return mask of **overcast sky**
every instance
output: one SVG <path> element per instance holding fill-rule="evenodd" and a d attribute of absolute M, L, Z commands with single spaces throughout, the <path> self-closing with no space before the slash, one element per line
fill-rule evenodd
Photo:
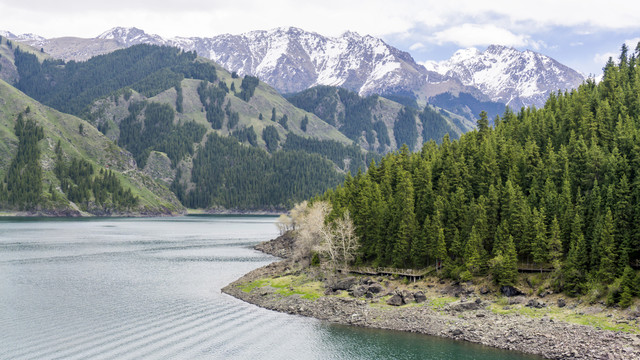
<path fill-rule="evenodd" d="M 476 47 L 482 50 L 489 44 L 509 45 L 521 50 L 530 49 L 546 54 L 586 74 L 598 75 L 609 56 L 617 57 L 621 44 L 627 41 L 633 50 L 640 39 L 640 4 L 632 0 L 567 0 L 540 0 L 527 2 L 510 0 L 489 1 L 473 0 L 377 0 L 357 1 L 335 0 L 309 1 L 279 0 L 101 0 L 0 0 L 0 30 L 7 30 L 17 34 L 34 33 L 48 38 L 63 36 L 94 37 L 115 26 L 134 26 L 165 37 L 180 36 L 194 36 L 207 37 L 225 33 L 235 34 L 284 26 L 293 26 L 331 36 L 337 36 L 348 30 L 380 37 L 389 44 L 409 52 L 418 62 L 447 59 L 459 48 Z"/>

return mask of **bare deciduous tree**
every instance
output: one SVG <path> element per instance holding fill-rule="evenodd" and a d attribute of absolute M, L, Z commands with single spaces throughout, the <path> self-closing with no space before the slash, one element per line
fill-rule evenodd
<path fill-rule="evenodd" d="M 325 235 L 322 240 L 323 240 L 318 249 L 328 255 L 330 263 L 335 270 L 338 267 L 346 267 L 350 261 L 352 261 L 359 246 L 359 242 L 355 233 L 355 229 L 348 210 L 341 217 L 337 219 L 329 225 L 325 225 Z"/>
<path fill-rule="evenodd" d="M 326 202 L 317 202 L 310 206 L 305 202 L 304 207 L 294 208 L 296 212 L 294 220 L 296 231 L 296 246 L 294 254 L 294 259 L 298 260 L 306 259 L 310 259 L 312 250 L 316 249 L 330 233 L 324 222 L 326 217 L 331 212 L 331 206 Z"/>

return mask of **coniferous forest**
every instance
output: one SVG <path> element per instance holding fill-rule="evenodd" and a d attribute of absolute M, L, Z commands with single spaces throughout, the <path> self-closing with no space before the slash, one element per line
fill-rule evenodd
<path fill-rule="evenodd" d="M 336 219 L 349 210 L 361 243 L 355 264 L 418 268 L 434 267 L 442 276 L 465 281 L 475 276 L 491 276 L 498 285 L 515 285 L 518 278 L 518 269 L 526 268 L 549 272 L 554 290 L 572 295 L 589 294 L 606 294 L 607 303 L 628 306 L 632 297 L 640 294 L 640 277 L 632 269 L 639 267 L 640 258 L 640 45 L 632 54 L 624 45 L 618 60 L 606 63 L 602 82 L 588 80 L 576 90 L 551 94 L 543 109 L 527 108 L 515 113 L 508 109 L 489 126 L 489 119 L 483 111 L 477 123 L 477 129 L 453 141 L 446 136 L 439 146 L 433 141 L 425 143 L 420 152 L 410 153 L 406 148 L 386 156 L 377 164 L 372 164 L 366 173 L 359 173 L 322 197 L 330 201 L 333 209 L 328 220 Z"/>

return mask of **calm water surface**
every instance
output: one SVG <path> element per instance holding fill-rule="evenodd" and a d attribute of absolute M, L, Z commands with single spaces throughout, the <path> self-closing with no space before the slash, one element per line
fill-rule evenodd
<path fill-rule="evenodd" d="M 264 310 L 221 293 L 220 289 L 250 270 L 271 263 L 275 258 L 252 250 L 251 245 L 277 236 L 274 217 L 189 216 L 178 218 L 139 219 L 38 219 L 0 218 L 0 359 L 92 358 L 109 359 L 139 358 L 274 359 L 534 359 L 523 355 L 480 346 L 420 335 L 333 325 L 312 319 Z"/>

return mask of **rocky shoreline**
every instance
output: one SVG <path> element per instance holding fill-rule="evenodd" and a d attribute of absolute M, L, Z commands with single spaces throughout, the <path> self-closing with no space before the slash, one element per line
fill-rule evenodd
<path fill-rule="evenodd" d="M 264 308 L 286 313 L 306 316 L 341 324 L 414 332 L 466 341 L 540 356 L 551 359 L 640 359 L 640 333 L 605 330 L 590 326 L 556 320 L 551 316 L 530 316 L 516 312 L 501 313 L 495 309 L 515 307 L 524 309 L 565 306 L 565 300 L 558 300 L 558 305 L 548 305 L 538 298 L 518 296 L 509 299 L 508 305 L 500 305 L 492 298 L 483 294 L 484 290 L 462 284 L 444 284 L 422 281 L 416 284 L 406 284 L 386 278 L 357 277 L 344 275 L 338 278 L 324 279 L 323 284 L 326 289 L 324 295 L 311 299 L 295 292 L 285 295 L 278 289 L 270 286 L 246 286 L 261 280 L 299 272 L 291 261 L 286 259 L 254 270 L 221 290 L 227 294 Z M 285 256 L 290 253 L 291 239 L 280 237 L 278 241 L 260 244 L 257 249 L 276 255 Z M 438 302 L 434 297 L 445 293 L 454 295 L 446 298 L 454 301 Z M 637 312 L 626 321 L 633 326 L 638 325 Z"/>

